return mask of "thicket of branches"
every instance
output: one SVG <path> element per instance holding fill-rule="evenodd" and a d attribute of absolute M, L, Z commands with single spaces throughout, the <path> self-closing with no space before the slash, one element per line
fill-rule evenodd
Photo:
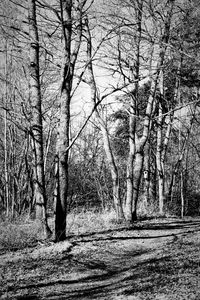
<path fill-rule="evenodd" d="M 198 1 L 159 0 L 93 1 L 86 0 L 36 1 L 2 0 L 0 6 L 0 85 L 1 89 L 0 106 L 0 164 L 1 168 L 0 185 L 0 211 L 2 215 L 14 217 L 26 212 L 40 220 L 46 237 L 50 234 L 47 222 L 48 213 L 55 212 L 55 236 L 58 241 L 65 238 L 66 214 L 73 210 L 96 208 L 104 210 L 114 208 L 117 220 L 131 222 L 137 220 L 138 215 L 164 215 L 168 213 L 184 216 L 198 214 L 200 209 L 199 170 L 200 148 L 199 124 L 200 52 L 200 13 Z"/>

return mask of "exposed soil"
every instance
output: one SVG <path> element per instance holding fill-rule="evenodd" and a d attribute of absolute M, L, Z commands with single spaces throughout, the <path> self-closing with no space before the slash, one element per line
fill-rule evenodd
<path fill-rule="evenodd" d="M 143 300 L 200 299 L 200 219 L 186 220 L 169 219 L 155 222 L 143 222 L 128 228 L 122 227 L 104 232 L 87 234 L 69 237 L 68 241 L 57 244 L 51 243 L 43 243 L 31 248 L 9 252 L 0 252 L 0 299 L 114 299 Z"/>

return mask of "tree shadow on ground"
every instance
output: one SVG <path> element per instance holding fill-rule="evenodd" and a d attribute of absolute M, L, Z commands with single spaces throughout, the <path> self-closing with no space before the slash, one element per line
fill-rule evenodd
<path fill-rule="evenodd" d="M 109 268 L 104 264 L 100 265 L 96 264 L 98 271 L 101 267 L 105 273 L 101 274 L 97 274 L 80 279 L 74 280 L 60 280 L 52 282 L 38 284 L 25 286 L 20 288 L 37 289 L 55 286 L 55 290 L 56 291 L 46 294 L 45 299 L 110 299 L 122 295 L 125 297 L 120 299 L 126 299 L 127 296 L 140 294 L 140 299 L 154 299 L 154 293 L 168 289 L 171 290 L 186 278 L 184 272 L 188 275 L 199 271 L 199 261 L 185 261 L 184 255 L 179 259 L 175 258 L 172 254 L 164 257 L 150 259 L 149 261 L 139 262 L 134 266 L 130 266 L 129 268 L 123 266 L 117 270 L 113 270 Z M 192 277 L 187 279 L 187 286 L 192 281 Z M 134 259 L 134 255 L 130 255 L 129 259 Z M 181 267 L 182 273 L 179 272 Z M 194 292 L 192 288 L 190 292 Z M 60 288 L 56 288 L 58 285 Z"/>
<path fill-rule="evenodd" d="M 170 222 L 166 220 L 166 223 L 165 221 L 161 222 L 149 223 L 144 223 L 140 222 L 138 225 L 138 223 L 134 223 L 130 225 L 122 226 L 119 227 L 106 230 L 90 232 L 76 235 L 75 234 L 69 235 L 68 234 L 68 239 L 81 238 L 89 237 L 94 235 L 98 235 L 103 234 L 101 235 L 112 233 L 127 232 L 135 230 L 141 231 L 139 230 L 171 230 L 176 229 L 189 228 L 199 226 L 200 228 L 200 220 L 194 220 L 196 221 L 188 220 L 175 220 Z"/>
<path fill-rule="evenodd" d="M 171 299 L 177 299 L 175 294 L 173 297 L 173 292 L 179 291 L 179 295 L 178 299 L 200 299 L 198 298 L 190 297 L 198 292 L 198 277 L 199 271 L 200 261 L 187 260 L 187 257 L 182 257 L 178 259 L 171 256 L 166 256 L 168 257 L 158 259 L 154 259 L 147 262 L 141 274 L 141 270 L 137 267 L 133 275 L 128 277 L 124 281 L 125 283 L 123 291 L 123 295 L 127 296 L 139 293 L 152 295 L 153 300 L 153 294 L 158 293 L 158 291 L 162 292 L 170 291 Z M 184 294 L 185 292 L 182 286 L 187 289 L 188 295 Z M 196 275 L 196 282 L 193 280 Z M 183 298 L 180 297 L 181 293 Z M 123 287 L 123 280 L 122 285 Z"/>
<path fill-rule="evenodd" d="M 135 271 L 133 267 L 123 267 L 123 263 L 120 268 L 115 268 L 115 266 L 108 266 L 104 261 L 100 261 L 94 260 L 82 262 L 77 259 L 72 259 L 75 264 L 84 266 L 83 276 L 82 278 L 73 279 L 69 280 L 56 280 L 47 282 L 43 282 L 32 284 L 26 284 L 22 286 L 16 288 L 14 287 L 10 287 L 9 291 L 29 290 L 30 292 L 33 290 L 39 290 L 43 289 L 47 291 L 49 287 L 50 288 L 54 287 L 54 292 L 49 292 L 45 295 L 45 299 L 95 299 L 107 294 L 108 290 L 110 292 L 115 291 L 115 289 L 120 283 L 123 279 L 124 281 L 127 276 L 128 281 L 131 276 L 133 271 Z M 129 255 L 129 260 L 134 260 L 136 256 L 146 255 L 151 251 L 146 251 L 140 252 L 136 251 L 136 252 Z M 84 270 L 96 270 L 96 274 L 84 276 Z M 29 294 L 29 299 L 34 299 L 34 295 Z M 16 299 L 26 299 L 25 296 Z M 142 266 L 142 264 L 137 264 Z M 137 268 L 136 264 L 135 268 Z M 67 262 L 66 267 L 67 269 Z"/>
<path fill-rule="evenodd" d="M 145 224 L 139 225 L 135 224 L 134 226 L 125 227 L 114 229 L 105 230 L 98 232 L 92 232 L 78 235 L 74 236 L 69 236 L 69 241 L 72 241 L 76 246 L 76 243 L 84 243 L 98 241 L 106 241 L 129 240 L 154 239 L 172 237 L 175 239 L 179 236 L 185 235 L 189 232 L 196 232 L 200 231 L 200 221 L 186 221 L 176 220 L 178 221 L 167 223 L 169 222 L 163 223 Z M 181 232 L 176 233 L 172 232 L 167 234 L 164 232 L 169 230 L 173 231 L 174 230 L 186 230 Z M 147 233 L 146 235 L 137 235 L 133 233 L 139 231 Z M 155 234 L 149 234 L 148 235 L 148 231 L 155 231 Z M 157 234 L 158 231 L 164 231 L 163 234 Z M 119 235 L 121 232 L 121 236 Z M 130 235 L 132 233 L 133 235 Z"/>
<path fill-rule="evenodd" d="M 16 297 L 16 300 L 36 300 L 41 298 L 39 296 L 35 294 L 31 295 L 26 294 L 26 295 Z"/>
<path fill-rule="evenodd" d="M 10 287 L 9 292 L 27 293 L 24 297 L 15 298 L 18 299 L 79 299 L 117 299 L 118 295 L 122 299 L 126 299 L 130 296 L 135 295 L 139 295 L 139 299 L 155 299 L 155 292 L 166 293 L 166 291 L 178 291 L 181 295 L 180 284 L 184 285 L 191 293 L 195 294 L 195 287 L 194 276 L 198 277 L 200 267 L 199 244 L 195 243 L 191 240 L 180 241 L 176 236 L 183 236 L 188 234 L 188 227 L 194 234 L 200 230 L 200 221 L 184 221 L 176 220 L 176 222 L 148 224 L 138 229 L 153 230 L 169 230 L 168 234 L 156 234 L 148 236 L 128 236 L 128 233 L 135 231 L 135 227 L 121 230 L 122 236 L 111 236 L 110 233 L 118 232 L 118 230 L 103 231 L 100 233 L 85 235 L 86 240 L 74 242 L 76 246 L 77 244 L 98 241 L 98 251 L 90 250 L 76 254 L 70 253 L 63 253 L 62 257 L 46 258 L 46 261 L 38 261 L 38 265 L 46 263 L 58 269 L 62 273 L 57 273 L 58 279 L 45 277 L 40 280 L 37 278 L 31 283 L 27 281 L 17 286 Z M 111 252 L 102 253 L 104 245 L 111 245 L 110 241 L 127 241 L 128 244 L 130 239 L 144 239 L 144 244 L 146 239 L 161 238 L 165 238 L 171 236 L 170 243 L 163 245 L 164 249 L 157 254 L 153 254 L 156 248 L 131 248 L 126 251 L 123 247 L 115 253 L 112 253 L 113 248 L 109 248 Z M 182 231 L 175 234 L 169 231 L 176 229 L 182 229 Z M 188 298 L 183 298 L 179 295 L 178 299 L 190 299 Z M 44 294 L 43 298 L 38 296 Z M 69 274 L 74 275 L 73 279 Z M 38 295 L 34 294 L 38 290 Z M 91 235 L 92 239 L 88 239 Z"/>
<path fill-rule="evenodd" d="M 82 272 L 83 270 L 83 277 L 81 278 L 66 280 L 56 280 L 49 282 L 42 282 L 30 284 L 23 285 L 17 288 L 20 289 L 32 289 L 32 288 L 36 289 L 61 284 L 65 284 L 70 285 L 87 282 L 99 281 L 106 280 L 113 276 L 117 275 L 119 271 L 119 268 L 116 268 L 115 265 L 111 266 L 108 266 L 108 264 L 102 260 L 93 259 L 92 257 L 85 260 L 81 260 L 72 256 L 68 255 L 67 255 L 61 259 L 63 260 L 57 259 L 49 259 L 48 262 L 51 266 L 54 262 L 57 266 L 65 264 L 66 266 L 66 271 L 70 262 L 73 262 L 73 264 L 78 266 L 78 265 L 83 267 Z M 152 250 L 137 250 L 135 251 L 131 251 L 133 252 L 129 255 L 129 259 L 133 259 L 138 256 L 149 254 Z M 84 272 L 88 270 L 92 270 L 103 271 L 103 273 L 93 275 L 85 276 L 84 277 Z M 121 271 L 125 271 L 129 270 L 129 268 L 120 268 Z M 9 291 L 15 290 L 14 286 L 9 287 Z M 124 252 L 123 255 L 123 259 L 126 254 Z M 120 257 L 117 258 L 120 259 Z M 40 263 L 42 262 L 37 262 Z"/>

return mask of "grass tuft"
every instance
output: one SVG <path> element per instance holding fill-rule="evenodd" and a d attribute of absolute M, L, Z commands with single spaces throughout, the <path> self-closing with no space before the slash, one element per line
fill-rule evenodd
<path fill-rule="evenodd" d="M 27 221 L 26 223 L 22 223 L 18 221 L 10 223 L 10 221 L 5 221 L 0 223 L 0 250 L 13 251 L 31 246 L 37 242 L 40 231 L 40 229 L 38 223 L 33 221 Z"/>
<path fill-rule="evenodd" d="M 100 211 L 91 210 L 87 211 L 83 210 L 84 211 L 78 212 L 75 211 L 68 214 L 67 219 L 67 234 L 82 234 L 88 232 L 97 232 L 110 229 L 116 223 L 115 218 L 115 214 L 114 210 L 106 210 L 102 212 Z"/>

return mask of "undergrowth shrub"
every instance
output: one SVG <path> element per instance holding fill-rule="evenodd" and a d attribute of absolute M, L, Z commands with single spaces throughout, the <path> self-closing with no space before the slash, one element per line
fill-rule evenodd
<path fill-rule="evenodd" d="M 14 220 L 6 219 L 1 222 L 0 223 L 0 250 L 4 249 L 9 250 L 15 250 L 24 248 L 30 246 L 34 244 L 38 241 L 38 237 L 40 236 L 40 227 L 38 223 L 38 222 L 29 219 L 27 215 L 24 215 Z"/>
<path fill-rule="evenodd" d="M 91 210 L 85 211 L 84 209 L 81 211 L 73 211 L 68 214 L 67 219 L 67 233 L 70 234 L 81 234 L 85 232 L 98 232 L 110 229 L 116 222 L 115 211 L 112 209 L 100 211 L 95 210 Z"/>

